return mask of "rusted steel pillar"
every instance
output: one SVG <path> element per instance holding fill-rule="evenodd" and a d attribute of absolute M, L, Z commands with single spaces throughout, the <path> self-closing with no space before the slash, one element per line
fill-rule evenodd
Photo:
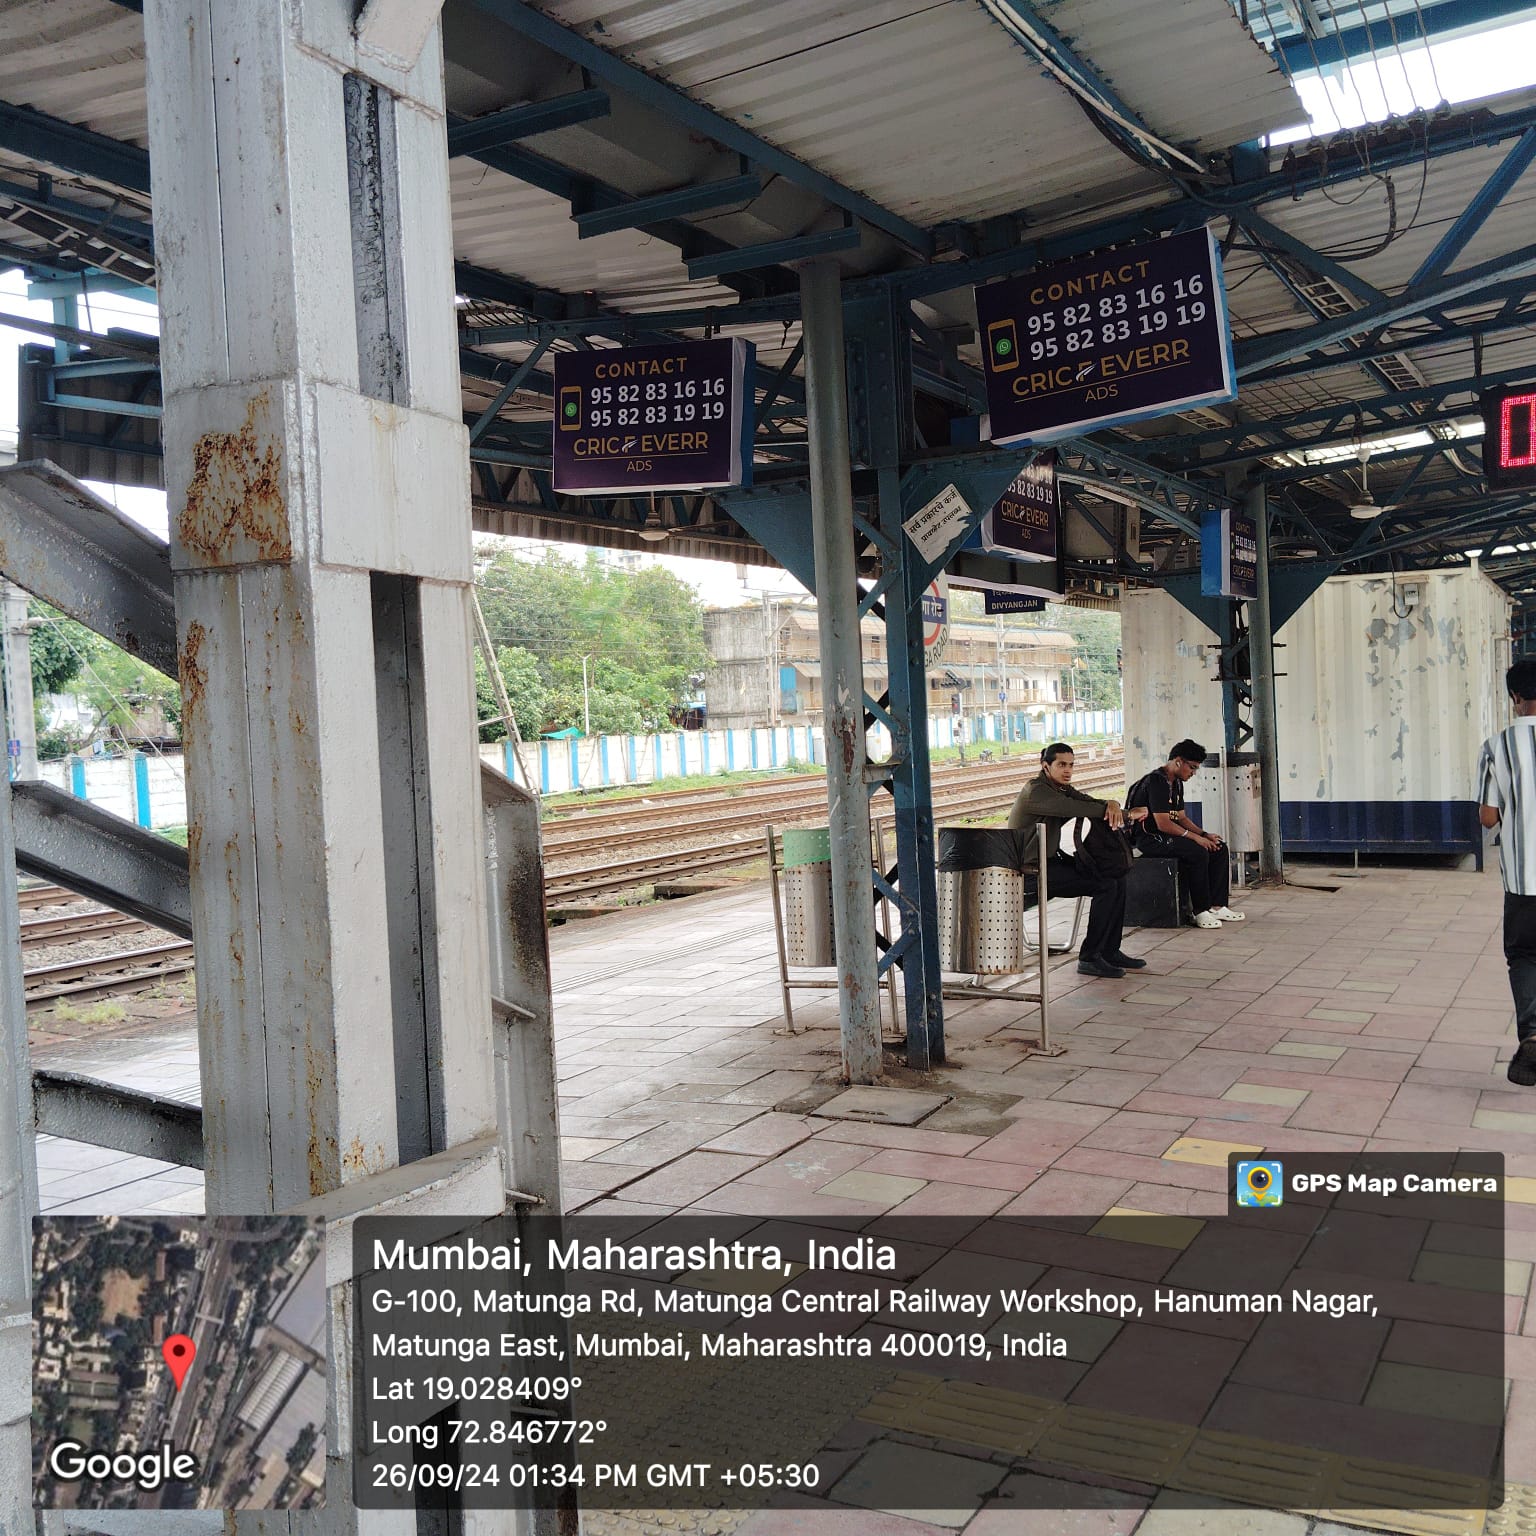
<path fill-rule="evenodd" d="M 800 268 L 810 459 L 810 476 L 833 890 L 834 937 L 839 983 L 843 1068 L 850 1084 L 872 1083 L 882 1071 L 877 958 L 874 923 L 869 804 L 864 772 L 866 760 L 859 597 L 856 575 L 840 274 L 835 260 L 811 261 Z"/>
<path fill-rule="evenodd" d="M 419 56 L 401 57 L 353 30 L 358 7 L 331 0 L 157 0 L 145 13 L 162 336 L 163 424 L 184 724 L 209 1211 L 221 1214 L 278 1211 L 497 1130 L 471 642 L 471 530 L 467 443 L 459 393 L 440 32 L 429 13 Z M 400 1518 L 353 1510 L 344 1438 L 351 1303 L 344 1284 L 331 1292 L 332 1396 L 326 1532 L 399 1530 Z M 250 1517 L 243 1529 L 288 1529 L 283 1519 Z"/>

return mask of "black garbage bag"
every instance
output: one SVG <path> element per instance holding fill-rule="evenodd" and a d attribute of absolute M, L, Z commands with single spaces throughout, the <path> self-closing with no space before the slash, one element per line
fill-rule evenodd
<path fill-rule="evenodd" d="M 937 834 L 937 868 L 942 874 L 988 868 L 1002 868 L 1025 874 L 1034 872 L 1034 860 L 1030 853 L 1034 831 L 1002 828 L 939 828 Z"/>

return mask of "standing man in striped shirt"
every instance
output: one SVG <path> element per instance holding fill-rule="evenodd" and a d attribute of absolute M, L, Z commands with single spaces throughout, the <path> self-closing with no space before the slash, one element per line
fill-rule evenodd
<path fill-rule="evenodd" d="M 1507 1071 L 1508 1080 L 1520 1086 L 1536 1086 L 1536 660 L 1520 660 L 1508 669 L 1506 683 L 1516 718 L 1508 728 L 1484 742 L 1479 763 L 1480 817 L 1484 828 L 1501 827 L 1500 860 L 1504 891 L 1503 941 L 1515 1008 L 1518 1045 Z"/>

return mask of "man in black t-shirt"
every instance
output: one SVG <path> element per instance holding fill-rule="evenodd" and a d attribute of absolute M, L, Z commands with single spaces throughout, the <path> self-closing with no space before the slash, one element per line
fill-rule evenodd
<path fill-rule="evenodd" d="M 1224 922 L 1244 921 L 1245 915 L 1228 907 L 1229 886 L 1228 854 L 1221 839 L 1205 832 L 1184 813 L 1184 784 L 1204 765 L 1205 747 L 1187 738 L 1171 747 L 1168 761 L 1134 784 L 1127 798 L 1127 807 L 1146 807 L 1147 815 L 1135 834 L 1139 851 L 1146 856 L 1177 859 L 1192 900 L 1195 926 L 1216 929 Z"/>

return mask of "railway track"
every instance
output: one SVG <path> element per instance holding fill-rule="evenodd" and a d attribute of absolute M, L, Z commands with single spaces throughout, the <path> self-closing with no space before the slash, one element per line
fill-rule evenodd
<path fill-rule="evenodd" d="M 193 969 L 193 946 L 190 941 L 174 940 L 168 943 L 86 959 L 62 962 L 30 969 L 26 972 L 26 1000 L 28 1009 L 48 1007 L 62 1000 L 85 1001 L 146 990 Z"/>
<path fill-rule="evenodd" d="M 798 775 L 788 786 L 769 793 L 718 793 L 695 804 L 636 807 L 633 811 L 595 813 L 544 824 L 543 841 L 546 858 L 561 858 L 586 850 L 667 840 L 696 830 L 701 813 L 707 813 L 707 825 L 711 833 L 739 827 L 756 832 L 764 823 L 818 812 L 825 803 L 825 780 Z M 1008 762 L 952 768 L 932 776 L 936 808 L 946 793 L 975 789 L 994 780 L 1010 797 L 1017 792 L 1020 776 L 1017 764 Z"/>
<path fill-rule="evenodd" d="M 553 903 L 611 893 L 662 880 L 718 871 L 759 857 L 763 824 L 795 826 L 825 819 L 825 789 L 822 777 L 791 773 L 729 792 L 684 790 L 627 798 L 631 803 L 559 814 L 544 823 L 545 858 L 557 864 L 546 875 L 546 896 Z M 59 961 L 26 970 L 26 997 L 29 1010 L 147 990 L 193 969 L 192 943 L 168 939 L 104 956 Z M 935 815 L 947 820 L 975 819 L 998 814 L 1011 804 L 1030 760 L 1021 758 L 992 764 L 944 765 L 933 774 Z M 160 934 L 149 922 L 96 907 L 24 918 L 21 927 L 23 951 L 144 933 Z M 79 902 L 80 898 L 56 885 L 23 886 L 17 894 L 24 914 Z M 1085 767 L 1074 782 L 1089 791 L 1122 783 L 1122 759 L 1117 756 Z M 601 863 L 558 867 L 601 849 Z"/>
<path fill-rule="evenodd" d="M 661 880 L 714 871 L 752 860 L 759 855 L 761 826 L 770 819 L 778 825 L 796 825 L 824 818 L 824 792 L 819 781 L 811 787 L 814 792 L 770 818 L 760 806 L 750 815 L 751 831 L 743 830 L 728 839 L 699 843 L 689 847 L 626 858 L 610 857 L 595 866 L 553 870 L 546 874 L 546 896 L 554 902 L 610 893 Z M 1020 785 L 1020 766 L 1005 765 L 995 784 L 942 790 L 934 795 L 935 816 L 947 819 L 972 819 L 996 814 L 1010 807 Z M 1118 785 L 1123 779 L 1123 760 L 1118 757 L 1084 768 L 1073 782 L 1086 791 Z M 710 833 L 738 819 L 710 817 L 692 830 Z M 688 829 L 673 826 L 663 834 L 674 839 L 688 835 Z M 560 857 L 567 849 L 547 844 L 547 857 Z M 606 845 L 613 849 L 616 840 L 610 834 Z"/>

